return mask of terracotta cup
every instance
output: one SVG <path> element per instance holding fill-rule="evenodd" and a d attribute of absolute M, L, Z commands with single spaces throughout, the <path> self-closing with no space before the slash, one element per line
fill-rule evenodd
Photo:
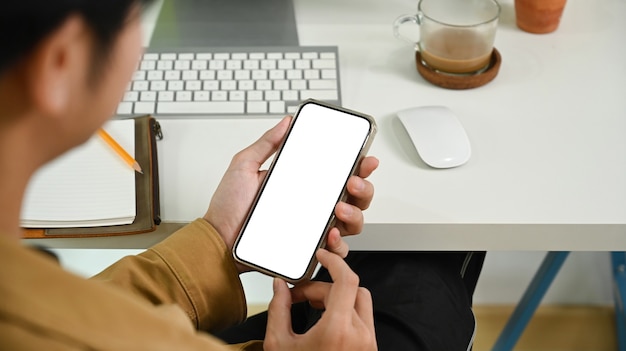
<path fill-rule="evenodd" d="M 566 0 L 515 0 L 516 23 L 519 28 L 527 32 L 540 34 L 553 32 L 558 28 L 563 10 L 565 6 Z"/>

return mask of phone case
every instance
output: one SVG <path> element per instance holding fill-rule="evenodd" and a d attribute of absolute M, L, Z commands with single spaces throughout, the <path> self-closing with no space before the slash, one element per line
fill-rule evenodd
<path fill-rule="evenodd" d="M 369 123 L 370 128 L 366 140 L 361 149 L 356 161 L 351 169 L 349 177 L 358 173 L 359 168 L 362 160 L 367 154 L 377 132 L 377 125 L 375 119 L 371 116 L 355 111 L 312 99 L 309 99 L 302 102 L 296 112 L 289 128 L 289 132 L 297 120 L 301 109 L 308 104 L 315 104 L 360 117 L 366 119 Z M 253 212 L 252 209 L 248 214 L 233 247 L 233 256 L 236 261 L 255 270 L 267 275 L 278 277 L 293 284 L 296 284 L 303 281 L 310 280 L 318 262 L 314 254 L 311 258 L 308 267 L 302 277 L 294 279 L 278 274 L 265 268 L 240 259 L 236 254 L 237 248 L 244 230 Z M 315 251 L 320 248 L 325 247 L 328 231 L 335 225 L 336 221 L 334 212 L 333 212 L 319 240 Z M 266 177 L 258 192 L 251 208 L 255 207 L 269 177 Z M 339 201 L 345 201 L 348 195 L 345 186 L 339 198 Z M 282 142 L 277 152 L 280 152 L 286 143 L 287 137 Z M 269 168 L 270 172 L 273 168 L 277 158 L 275 158 Z"/>

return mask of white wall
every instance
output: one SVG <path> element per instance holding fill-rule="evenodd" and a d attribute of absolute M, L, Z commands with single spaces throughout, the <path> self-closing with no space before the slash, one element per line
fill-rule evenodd
<path fill-rule="evenodd" d="M 610 258 L 609 253 L 587 252 L 572 252 L 542 302 L 553 304 L 595 304 L 608 305 L 612 304 L 612 288 Z M 517 302 L 543 259 L 545 252 L 488 252 L 485 264 L 475 295 L 475 304 L 513 304 Z M 69 270 L 86 277 L 95 274 L 116 260 L 126 255 L 139 253 L 143 250 L 84 249 L 54 249 L 61 258 L 62 264 Z M 271 279 L 257 273 L 245 273 L 242 278 L 249 303 L 256 304 L 267 303 L 272 296 Z"/>

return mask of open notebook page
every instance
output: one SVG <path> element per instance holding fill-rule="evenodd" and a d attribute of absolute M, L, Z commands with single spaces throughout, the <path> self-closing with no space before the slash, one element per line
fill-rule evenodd
<path fill-rule="evenodd" d="M 28 228 L 83 227 L 129 224 L 133 222 L 136 215 L 135 178 L 135 171 L 131 168 L 102 140 L 95 134 L 89 141 L 54 160 L 40 169 L 33 177 L 27 189 L 21 215 L 21 226 Z M 135 120 L 110 120 L 103 128 L 134 158 L 135 148 Z"/>

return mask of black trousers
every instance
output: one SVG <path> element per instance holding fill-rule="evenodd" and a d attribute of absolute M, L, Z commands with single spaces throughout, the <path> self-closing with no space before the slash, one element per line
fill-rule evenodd
<path fill-rule="evenodd" d="M 370 252 L 356 251 L 349 254 L 346 261 L 360 277 L 360 285 L 369 289 L 372 294 L 377 342 L 380 351 L 393 350 L 409 350 L 464 351 L 469 349 L 474 335 L 475 321 L 471 308 L 473 295 L 485 257 L 485 252 Z M 267 320 L 267 311 L 248 318 L 244 323 L 221 332 L 215 335 L 228 343 L 238 343 L 247 341 L 264 339 Z M 307 302 L 292 305 L 292 324 L 295 332 L 302 333 L 316 323 L 323 312 L 312 308 Z M 314 280 L 331 281 L 328 273 L 323 267 L 317 274 Z"/>

